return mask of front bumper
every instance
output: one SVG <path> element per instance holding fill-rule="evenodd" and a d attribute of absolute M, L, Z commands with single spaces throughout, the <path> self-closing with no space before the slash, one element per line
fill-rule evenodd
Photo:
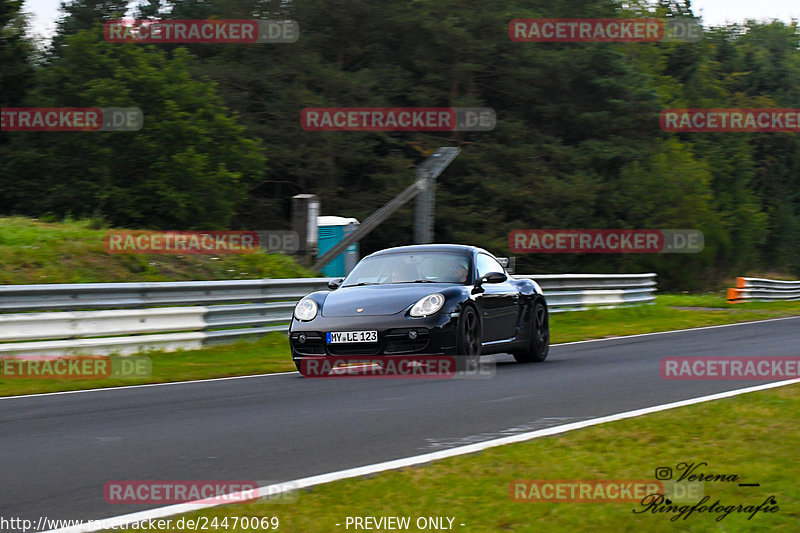
<path fill-rule="evenodd" d="M 289 337 L 293 361 L 297 362 L 306 357 L 364 355 L 369 356 L 384 356 L 414 354 L 439 355 L 456 355 L 456 327 L 458 320 L 458 313 L 438 313 L 430 317 L 420 318 L 412 318 L 402 315 L 359 317 L 343 317 L 331 318 L 319 316 L 312 321 L 304 322 L 293 319 L 289 332 Z M 372 331 L 378 331 L 378 343 L 345 343 L 327 344 L 326 337 L 327 332 L 353 331 Z M 415 337 L 408 335 L 412 330 L 416 333 Z"/>

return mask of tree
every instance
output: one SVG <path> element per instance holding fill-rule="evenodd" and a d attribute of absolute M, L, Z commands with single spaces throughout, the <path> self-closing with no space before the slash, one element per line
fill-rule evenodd
<path fill-rule="evenodd" d="M 0 107 L 11 107 L 18 106 L 30 84 L 33 70 L 30 64 L 32 48 L 25 35 L 27 24 L 25 18 L 21 12 L 23 0 L 0 0 L 0 66 Z"/>
<path fill-rule="evenodd" d="M 97 22 L 101 23 L 123 17 L 126 13 L 128 0 L 66 0 L 61 2 L 61 11 L 65 14 L 57 21 L 57 30 L 52 42 L 51 51 L 57 55 L 66 42 L 65 38 L 82 30 L 88 30 L 94 27 Z"/>
<path fill-rule="evenodd" d="M 211 82 L 193 79 L 189 73 L 190 55 L 178 49 L 171 59 L 154 48 L 104 42 L 100 26 L 67 37 L 62 55 L 38 72 L 36 89 L 28 96 L 27 104 L 38 107 L 140 107 L 144 114 L 144 127 L 137 132 L 71 132 L 9 133 L 12 152 L 0 171 L 1 211 L 34 215 L 45 213 L 80 216 L 101 215 L 114 224 L 135 227 L 178 228 L 224 228 L 229 224 L 250 185 L 261 177 L 265 160 L 256 141 L 244 137 L 244 129 L 224 107 Z"/>

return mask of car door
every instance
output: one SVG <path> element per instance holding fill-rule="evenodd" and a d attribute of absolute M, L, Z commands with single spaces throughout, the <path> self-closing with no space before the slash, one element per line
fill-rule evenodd
<path fill-rule="evenodd" d="M 482 342 L 492 342 L 506 340 L 515 336 L 519 309 L 519 294 L 515 286 L 507 280 L 501 283 L 485 283 L 481 286 L 482 292 L 479 296 L 483 325 Z M 479 279 L 491 272 L 498 272 L 505 273 L 504 269 L 497 260 L 485 253 L 478 253 L 476 257 L 476 272 Z"/>

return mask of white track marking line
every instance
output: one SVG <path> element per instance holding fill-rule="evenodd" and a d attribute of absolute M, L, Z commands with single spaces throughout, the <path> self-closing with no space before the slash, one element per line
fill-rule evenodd
<path fill-rule="evenodd" d="M 0 396 L 0 400 L 4 400 L 68 394 L 87 393 L 105 391 L 160 386 L 178 385 L 260 377 L 268 377 L 291 374 L 299 374 L 298 370 L 285 372 L 215 378 L 173 382 L 112 387 L 57 392 L 10 396 Z M 610 341 L 644 336 L 668 334 L 718 328 L 756 324 L 774 321 L 800 319 L 800 316 L 785 317 L 738 323 L 699 327 L 647 333 L 597 339 L 593 339 L 554 344 L 550 347 L 587 343 Z"/>
<path fill-rule="evenodd" d="M 473 453 L 495 447 L 563 433 L 596 425 L 640 416 L 680 407 L 721 399 L 748 393 L 800 383 L 800 379 L 793 379 L 669 403 L 529 432 L 439 451 L 303 478 L 267 486 L 259 487 L 259 497 L 268 495 L 273 497 L 290 489 L 295 490 L 332 482 L 426 463 L 452 457 Z M 51 530 L 43 533 L 79 533 L 99 531 L 112 523 L 127 524 L 144 520 L 156 519 L 223 505 L 225 502 L 217 503 L 188 503 L 171 505 L 144 511 L 102 519 L 97 523 Z M 241 500 L 250 495 L 242 492 L 238 492 L 228 496 Z"/>

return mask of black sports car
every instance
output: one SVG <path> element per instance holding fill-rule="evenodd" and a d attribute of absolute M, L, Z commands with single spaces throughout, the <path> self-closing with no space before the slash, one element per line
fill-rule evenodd
<path fill-rule="evenodd" d="M 328 291 L 315 292 L 303 298 L 296 306 L 289 332 L 292 357 L 298 369 L 305 375 L 303 361 L 332 356 L 406 356 L 410 354 L 454 356 L 467 369 L 475 368 L 481 355 L 493 353 L 511 353 L 518 362 L 540 362 L 546 359 L 549 349 L 549 326 L 547 305 L 541 289 L 533 280 L 511 278 L 495 257 L 483 249 L 464 245 L 432 244 L 397 247 L 376 252 L 362 259 L 345 279 L 331 280 Z"/>

